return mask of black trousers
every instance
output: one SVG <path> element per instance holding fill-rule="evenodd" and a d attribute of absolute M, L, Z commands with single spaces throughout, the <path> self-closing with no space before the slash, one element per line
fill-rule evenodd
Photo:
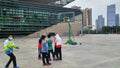
<path fill-rule="evenodd" d="M 55 51 L 57 59 L 62 60 L 62 55 L 61 48 L 55 48 L 56 50 Z"/>
<path fill-rule="evenodd" d="M 7 64 L 6 63 L 6 67 L 9 67 L 10 64 L 13 60 L 13 66 L 16 67 L 17 66 L 16 59 L 15 55 L 12 53 L 8 54 L 8 55 L 10 58 Z"/>
<path fill-rule="evenodd" d="M 46 53 L 42 53 L 42 58 L 43 64 L 48 63 L 49 63 L 48 56 L 48 54 Z M 46 61 L 45 62 L 45 60 L 46 60 Z"/>
<path fill-rule="evenodd" d="M 48 50 L 48 58 L 51 58 L 50 53 L 52 54 L 53 60 L 54 58 L 54 54 L 53 50 Z"/>
<path fill-rule="evenodd" d="M 41 56 L 41 48 L 38 48 L 38 57 L 40 60 Z"/>

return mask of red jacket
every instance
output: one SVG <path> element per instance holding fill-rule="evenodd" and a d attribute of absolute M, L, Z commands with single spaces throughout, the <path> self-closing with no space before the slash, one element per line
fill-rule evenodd
<path fill-rule="evenodd" d="M 39 42 L 38 44 L 38 48 L 42 48 L 42 46 Z"/>

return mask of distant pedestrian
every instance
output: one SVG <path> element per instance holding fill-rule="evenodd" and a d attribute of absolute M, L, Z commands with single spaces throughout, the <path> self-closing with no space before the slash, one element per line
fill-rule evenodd
<path fill-rule="evenodd" d="M 51 59 L 51 55 L 49 54 L 53 54 L 52 55 L 53 60 L 55 60 L 53 49 L 53 39 L 52 41 L 51 36 L 52 35 L 48 34 L 48 41 L 47 39 L 48 47 L 48 56 L 50 61 Z"/>
<path fill-rule="evenodd" d="M 55 52 L 54 52 L 57 58 L 55 59 L 58 60 L 62 60 L 62 48 L 61 50 L 62 46 L 62 38 L 58 35 L 60 34 L 56 34 L 55 38 L 54 39 L 55 48 Z"/>
<path fill-rule="evenodd" d="M 38 44 L 38 59 L 41 59 L 42 55 L 41 57 L 42 54 L 41 53 L 42 46 L 41 43 L 42 42 L 42 38 L 40 38 Z"/>
<path fill-rule="evenodd" d="M 42 46 L 42 50 L 41 48 L 42 56 L 43 66 L 50 65 L 52 64 L 50 63 L 49 63 L 48 50 L 46 39 L 46 36 L 44 35 L 41 36 L 42 42 L 41 41 Z M 45 60 L 46 60 L 46 61 L 45 62 Z"/>
<path fill-rule="evenodd" d="M 20 68 L 17 66 L 16 59 L 16 58 L 14 54 L 13 53 L 13 48 L 19 49 L 19 47 L 14 44 L 13 40 L 13 36 L 11 35 L 9 35 L 8 40 L 7 38 L 4 42 L 4 48 L 6 55 L 8 55 L 10 58 L 8 62 L 5 66 L 5 68 L 9 68 L 10 63 L 13 61 L 13 68 Z"/>

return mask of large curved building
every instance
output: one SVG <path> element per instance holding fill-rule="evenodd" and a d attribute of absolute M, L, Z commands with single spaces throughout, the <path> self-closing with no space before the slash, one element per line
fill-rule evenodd
<path fill-rule="evenodd" d="M 64 17 L 70 17 L 68 18 L 72 19 L 73 15 L 77 15 L 81 13 L 81 11 L 76 9 L 65 8 L 56 6 L 42 4 L 29 2 L 17 1 L 0 1 L 0 36 L 3 37 L 9 34 L 18 35 L 27 35 L 37 31 L 43 29 L 47 27 L 49 27 L 55 24 L 62 22 Z M 63 13 L 67 13 L 68 14 L 63 14 Z"/>
<path fill-rule="evenodd" d="M 74 0 L 20 0 L 23 1 L 28 2 L 39 3 L 51 5 L 59 6 L 63 6 L 73 1 L 76 1 Z"/>

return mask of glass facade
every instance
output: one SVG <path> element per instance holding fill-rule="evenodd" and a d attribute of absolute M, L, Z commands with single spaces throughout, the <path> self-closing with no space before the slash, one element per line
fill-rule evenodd
<path fill-rule="evenodd" d="M 119 26 L 119 14 L 116 14 L 116 26 Z"/>
<path fill-rule="evenodd" d="M 111 27 L 114 26 L 116 26 L 116 11 L 115 4 L 107 6 L 107 25 Z"/>
<path fill-rule="evenodd" d="M 97 25 L 97 30 L 101 30 L 102 28 L 105 24 L 104 19 L 102 15 L 99 15 L 96 23 L 97 23 L 96 27 Z"/>
<path fill-rule="evenodd" d="M 67 12 L 74 12 L 76 16 L 77 15 L 81 13 L 81 11 L 80 10 L 67 8 L 60 7 L 47 5 L 41 4 L 35 4 L 26 2 L 10 1 L 0 1 L 0 34 L 1 36 L 10 34 L 17 35 L 23 35 L 23 34 L 25 35 L 38 31 L 42 29 L 53 25 L 59 23 L 63 21 L 63 17 L 64 17 L 68 16 L 66 17 L 72 18 L 73 16 L 73 14 L 60 15 L 60 13 Z"/>

